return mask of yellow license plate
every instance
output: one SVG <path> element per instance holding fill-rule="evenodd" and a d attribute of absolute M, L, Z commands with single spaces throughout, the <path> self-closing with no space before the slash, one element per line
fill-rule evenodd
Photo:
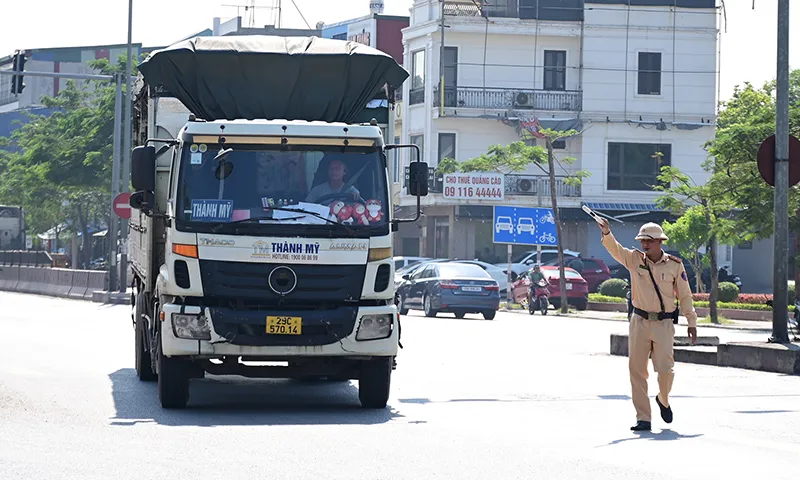
<path fill-rule="evenodd" d="M 266 334 L 287 335 L 302 335 L 302 317 L 272 316 L 267 317 Z"/>

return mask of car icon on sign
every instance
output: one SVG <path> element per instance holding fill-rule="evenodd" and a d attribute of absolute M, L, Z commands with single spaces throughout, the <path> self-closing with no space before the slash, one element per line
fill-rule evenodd
<path fill-rule="evenodd" d="M 496 233 L 498 233 L 503 230 L 510 232 L 508 233 L 513 233 L 513 226 L 511 217 L 505 216 L 498 216 L 495 227 Z"/>
<path fill-rule="evenodd" d="M 527 232 L 533 235 L 535 230 L 533 218 L 520 218 L 518 221 L 517 230 L 517 234 L 521 234 L 523 232 Z"/>

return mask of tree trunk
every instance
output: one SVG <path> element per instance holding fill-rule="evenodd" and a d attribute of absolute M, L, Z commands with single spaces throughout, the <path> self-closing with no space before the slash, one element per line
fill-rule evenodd
<path fill-rule="evenodd" d="M 81 265 L 80 263 L 82 269 L 87 269 L 89 260 L 88 256 L 91 245 L 91 240 L 88 234 L 88 220 L 87 209 L 82 208 L 83 206 L 78 202 L 76 202 L 76 206 L 79 226 L 82 234 L 83 242 L 83 252 L 81 256 L 82 260 Z"/>
<path fill-rule="evenodd" d="M 702 279 L 702 260 L 696 252 L 693 259 L 690 262 L 690 263 L 695 271 L 696 287 L 697 293 L 706 293 L 706 286 Z"/>
<path fill-rule="evenodd" d="M 707 247 L 710 255 L 710 268 L 711 278 L 709 306 L 711 322 L 715 324 L 719 324 L 717 307 L 718 297 L 718 273 L 716 253 L 716 237 L 712 230 Z M 712 225 L 710 212 L 707 207 L 705 209 L 705 217 L 710 227 Z"/>
<path fill-rule="evenodd" d="M 551 140 L 547 137 L 546 142 L 548 154 L 548 161 L 550 184 L 550 192 L 552 207 L 556 224 L 558 257 L 561 312 L 565 314 L 568 313 L 568 299 L 566 291 L 565 266 L 564 263 L 562 227 L 557 202 L 557 194 L 555 172 L 555 160 Z"/>

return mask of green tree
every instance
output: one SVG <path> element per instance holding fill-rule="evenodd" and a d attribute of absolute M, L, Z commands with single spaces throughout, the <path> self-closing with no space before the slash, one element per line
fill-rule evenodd
<path fill-rule="evenodd" d="M 41 101 L 44 106 L 56 109 L 50 116 L 31 116 L 30 121 L 17 130 L 6 142 L 18 148 L 19 152 L 5 152 L 0 158 L 0 171 L 4 177 L 0 187 L 0 201 L 21 205 L 25 208 L 31 230 L 42 232 L 62 223 L 65 218 L 72 219 L 73 233 L 82 233 L 85 262 L 90 261 L 91 239 L 88 234 L 89 223 L 95 218 L 109 219 L 111 172 L 113 150 L 115 87 L 111 81 L 94 81 L 82 86 L 72 81 L 68 81 L 57 97 L 44 97 Z M 125 59 L 121 57 L 116 65 L 104 59 L 89 62 L 90 67 L 104 74 L 124 72 Z"/>
<path fill-rule="evenodd" d="M 731 99 L 722 105 L 715 139 L 708 146 L 708 152 L 715 158 L 716 172 L 714 180 L 727 195 L 726 200 L 735 214 L 732 219 L 743 240 L 770 238 L 773 232 L 774 220 L 774 189 L 761 178 L 756 161 L 758 149 L 763 140 L 775 133 L 775 81 L 766 83 L 762 88 L 756 88 L 747 82 L 743 88 L 737 87 Z M 793 70 L 790 76 L 790 130 L 793 135 L 800 136 L 800 70 Z M 800 206 L 800 190 L 795 186 L 790 188 L 789 201 L 790 212 L 796 212 Z M 793 232 L 800 233 L 800 216 L 790 216 L 790 227 Z"/>
<path fill-rule="evenodd" d="M 700 255 L 699 250 L 708 246 L 710 236 L 710 232 L 703 208 L 696 206 L 691 206 L 673 223 L 664 221 L 663 226 L 665 233 L 669 238 L 670 245 L 679 252 L 682 257 L 686 258 L 697 274 L 697 282 L 698 292 L 706 292 L 700 273 L 706 265 L 708 255 Z"/>
<path fill-rule="evenodd" d="M 462 162 L 449 158 L 442 160 L 437 167 L 437 174 L 444 174 L 458 172 L 493 172 L 505 174 L 524 172 L 530 165 L 534 165 L 547 174 L 550 180 L 550 194 L 551 204 L 554 214 L 557 233 L 557 244 L 560 275 L 561 309 L 563 313 L 568 313 L 568 308 L 562 237 L 562 228 L 557 200 L 556 177 L 556 169 L 561 170 L 565 175 L 565 183 L 571 185 L 580 185 L 583 179 L 589 175 L 588 171 L 580 170 L 572 174 L 565 166 L 573 164 L 577 159 L 571 157 L 557 158 L 553 150 L 553 142 L 580 134 L 577 130 L 563 131 L 544 129 L 540 131 L 545 141 L 545 147 L 528 145 L 523 141 L 518 141 L 506 146 L 500 145 L 492 145 L 484 155 Z"/>

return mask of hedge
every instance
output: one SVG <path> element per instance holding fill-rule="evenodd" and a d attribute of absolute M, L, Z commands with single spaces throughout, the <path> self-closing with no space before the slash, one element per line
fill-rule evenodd
<path fill-rule="evenodd" d="M 765 304 L 751 304 L 735 302 L 736 303 L 718 302 L 718 308 L 723 309 L 761 311 L 772 311 L 771 307 Z M 598 294 L 589 294 L 589 301 L 597 303 L 627 304 L 627 301 L 625 298 L 606 296 Z M 694 307 L 705 308 L 709 308 L 709 301 L 694 300 L 693 303 Z M 793 312 L 795 309 L 793 305 L 789 307 L 789 311 Z"/>

